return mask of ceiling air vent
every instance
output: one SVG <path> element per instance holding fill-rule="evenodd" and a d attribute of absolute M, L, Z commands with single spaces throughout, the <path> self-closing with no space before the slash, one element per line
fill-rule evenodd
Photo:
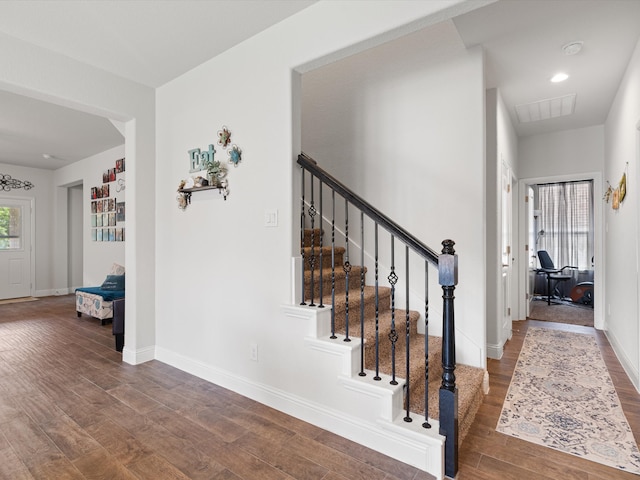
<path fill-rule="evenodd" d="M 548 99 L 526 104 L 521 104 L 515 106 L 517 116 L 520 123 L 525 123 L 543 120 L 563 116 L 574 114 L 576 95 L 575 93 L 559 97 Z"/>

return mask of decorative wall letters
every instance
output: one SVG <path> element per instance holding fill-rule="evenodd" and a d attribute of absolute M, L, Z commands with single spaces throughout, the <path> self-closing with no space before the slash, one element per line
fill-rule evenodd
<path fill-rule="evenodd" d="M 208 151 L 202 152 L 199 148 L 193 149 L 188 151 L 190 162 L 190 168 L 189 173 L 193 173 L 201 171 L 206 169 L 208 163 L 213 163 L 216 151 L 211 143 L 208 147 Z"/>

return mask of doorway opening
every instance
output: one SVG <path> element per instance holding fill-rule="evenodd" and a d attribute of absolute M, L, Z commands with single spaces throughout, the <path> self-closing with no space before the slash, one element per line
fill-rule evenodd
<path fill-rule="evenodd" d="M 577 180 L 537 183 L 528 185 L 532 213 L 528 231 L 529 245 L 532 245 L 529 261 L 529 277 L 531 281 L 529 287 L 530 301 L 528 318 L 538 320 L 594 327 L 595 224 L 594 205 L 594 179 Z"/>

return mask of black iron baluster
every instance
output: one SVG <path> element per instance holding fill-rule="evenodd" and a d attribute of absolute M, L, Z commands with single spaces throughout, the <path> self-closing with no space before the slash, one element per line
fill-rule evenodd
<path fill-rule="evenodd" d="M 332 189 L 332 202 L 331 237 L 331 276 L 332 280 L 331 299 L 331 303 L 332 307 L 331 312 L 331 339 L 336 339 L 337 337 L 335 334 L 335 190 Z"/>
<path fill-rule="evenodd" d="M 349 253 L 348 210 L 349 203 L 347 199 L 345 199 L 345 260 L 343 268 L 345 273 L 345 301 L 346 305 L 345 316 L 345 342 L 350 342 L 349 333 L 349 282 L 351 267 L 349 260 Z"/>
<path fill-rule="evenodd" d="M 319 259 L 319 302 L 318 308 L 324 308 L 323 299 L 323 272 L 324 268 L 323 259 L 323 224 L 324 220 L 323 213 L 323 200 L 322 196 L 323 192 L 323 183 L 321 179 L 319 179 L 319 200 L 320 208 L 319 221 L 320 225 L 319 240 L 319 246 L 320 250 Z"/>
<path fill-rule="evenodd" d="M 404 419 L 405 422 L 410 422 L 413 420 L 410 416 L 410 326 L 409 293 L 409 247 L 405 245 L 406 280 L 406 301 L 405 324 L 406 332 L 405 330 L 406 353 L 406 408 L 406 415 Z"/>
<path fill-rule="evenodd" d="M 361 210 L 360 214 L 361 226 L 361 243 L 360 250 L 361 254 L 360 281 L 360 319 L 361 341 L 360 347 L 361 365 L 361 371 L 359 372 L 359 376 L 366 376 L 364 369 L 364 349 L 365 345 L 364 300 L 364 286 L 365 282 L 364 267 L 364 214 Z"/>
<path fill-rule="evenodd" d="M 431 424 L 429 422 L 429 418 L 428 414 L 429 410 L 429 393 L 428 389 L 429 381 L 429 366 L 428 362 L 429 348 L 429 298 L 429 262 L 425 260 L 425 292 L 424 296 L 425 300 L 425 343 L 424 347 L 425 355 L 424 354 L 425 372 L 424 378 L 425 384 L 425 422 L 421 425 L 425 428 L 431 428 Z"/>
<path fill-rule="evenodd" d="M 392 234 L 391 239 L 391 272 L 387 278 L 391 286 L 391 329 L 389 333 L 389 339 L 391 343 L 392 371 L 392 379 L 389 384 L 398 385 L 396 378 L 395 349 L 398 336 L 395 326 L 395 285 L 397 282 L 398 278 L 395 272 L 395 259 L 394 261 L 395 254 L 394 249 L 395 251 L 394 242 L 395 238 Z"/>
<path fill-rule="evenodd" d="M 301 192 L 300 235 L 300 249 L 302 260 L 302 267 L 301 290 L 301 301 L 300 305 L 306 305 L 305 298 L 305 278 L 304 271 L 305 263 L 304 240 L 305 206 L 304 202 L 305 198 L 305 170 L 303 167 L 301 176 L 302 178 Z"/>
<path fill-rule="evenodd" d="M 310 236 L 311 240 L 311 253 L 309 257 L 310 279 L 310 300 L 309 306 L 316 306 L 314 301 L 315 289 L 315 266 L 316 262 L 315 251 L 315 218 L 316 212 L 314 200 L 314 176 L 311 174 L 310 183 L 310 194 L 311 198 L 308 212 L 311 224 L 311 232 Z"/>
<path fill-rule="evenodd" d="M 375 364 L 375 375 L 374 380 L 380 381 L 381 379 L 379 372 L 379 286 L 378 241 L 378 223 L 376 222 L 374 226 L 374 260 L 375 268 L 374 266 L 375 274 Z"/>

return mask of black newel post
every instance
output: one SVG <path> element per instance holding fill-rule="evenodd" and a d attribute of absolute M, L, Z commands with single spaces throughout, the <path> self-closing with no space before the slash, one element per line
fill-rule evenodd
<path fill-rule="evenodd" d="M 454 370 L 456 365 L 455 354 L 454 290 L 458 280 L 458 260 L 453 247 L 455 243 L 451 240 L 444 240 L 442 253 L 439 257 L 439 281 L 443 291 L 443 333 L 442 364 L 443 368 L 442 381 L 439 393 L 440 425 L 440 434 L 445 436 L 445 476 L 452 478 L 456 476 L 458 469 L 458 392 L 456 387 Z"/>

